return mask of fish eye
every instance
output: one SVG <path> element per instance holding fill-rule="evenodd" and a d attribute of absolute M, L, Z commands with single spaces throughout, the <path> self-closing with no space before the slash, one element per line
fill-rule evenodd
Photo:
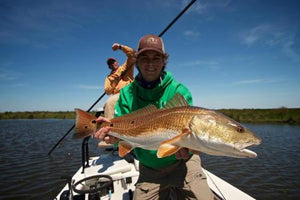
<path fill-rule="evenodd" d="M 240 133 L 244 132 L 244 128 L 241 126 L 237 126 L 237 131 Z"/>
<path fill-rule="evenodd" d="M 237 131 L 237 132 L 242 133 L 244 132 L 244 127 L 243 127 L 240 125 L 235 123 L 229 122 L 228 123 L 228 124 L 234 127 Z"/>

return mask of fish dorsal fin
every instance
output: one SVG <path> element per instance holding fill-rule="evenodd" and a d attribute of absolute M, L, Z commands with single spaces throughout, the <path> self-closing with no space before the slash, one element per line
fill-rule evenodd
<path fill-rule="evenodd" d="M 137 110 L 125 115 L 121 115 L 123 116 L 130 115 L 130 116 L 135 115 L 133 116 L 138 117 L 148 115 L 158 110 L 158 109 L 155 105 L 151 104 L 143 108 Z"/>
<path fill-rule="evenodd" d="M 188 102 L 186 100 L 181 94 L 177 93 L 166 103 L 166 105 L 162 108 L 166 109 L 175 108 L 173 107 L 178 107 L 189 106 Z"/>

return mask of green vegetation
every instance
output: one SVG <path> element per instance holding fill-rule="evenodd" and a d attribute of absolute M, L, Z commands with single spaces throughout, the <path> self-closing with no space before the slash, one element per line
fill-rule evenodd
<path fill-rule="evenodd" d="M 64 111 L 57 112 L 39 111 L 35 112 L 8 112 L 0 113 L 0 119 L 75 119 L 75 113 L 74 111 L 70 111 L 62 112 Z M 91 112 L 91 113 L 95 115 L 95 112 Z"/>
<path fill-rule="evenodd" d="M 298 108 L 292 109 L 284 108 L 281 108 L 277 109 L 220 109 L 219 111 L 224 114 L 234 119 L 239 122 L 244 123 L 281 123 L 296 124 L 300 124 L 300 109 Z"/>
<path fill-rule="evenodd" d="M 239 122 L 244 123 L 281 123 L 296 124 L 300 124 L 300 108 L 295 109 L 283 108 L 277 109 L 223 109 L 217 110 L 220 112 L 234 119 Z M 0 119 L 75 119 L 75 112 L 68 111 L 70 112 L 8 112 L 0 113 Z M 95 115 L 95 111 L 91 113 Z"/>

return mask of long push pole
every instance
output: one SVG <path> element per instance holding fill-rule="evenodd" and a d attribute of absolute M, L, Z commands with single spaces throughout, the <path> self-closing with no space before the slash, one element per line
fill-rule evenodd
<path fill-rule="evenodd" d="M 169 28 L 186 12 L 186 10 L 188 10 L 196 0 L 192 0 L 183 10 L 179 13 L 167 27 L 157 36 L 162 37 Z"/>
<path fill-rule="evenodd" d="M 75 122 L 73 125 L 64 135 L 52 148 L 48 153 L 48 155 L 51 155 L 52 152 L 60 143 L 75 127 Z M 94 103 L 87 111 L 88 112 L 104 97 L 106 93 L 104 92 Z"/>
<path fill-rule="evenodd" d="M 183 15 L 196 0 L 192 0 L 178 15 L 172 20 L 172 22 L 157 36 L 162 37 L 169 28 Z M 48 155 L 51 155 L 52 152 L 60 143 L 75 127 L 75 124 L 73 124 L 73 125 L 64 135 L 52 148 L 48 153 Z M 88 113 L 105 95 L 105 91 L 94 103 L 87 111 Z"/>

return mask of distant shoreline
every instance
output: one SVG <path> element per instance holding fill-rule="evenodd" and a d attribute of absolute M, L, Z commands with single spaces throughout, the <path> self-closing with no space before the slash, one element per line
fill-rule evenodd
<path fill-rule="evenodd" d="M 300 124 L 300 108 L 280 108 L 276 109 L 219 109 L 218 111 L 230 117 L 239 122 L 244 123 L 274 123 L 295 124 Z"/>
<path fill-rule="evenodd" d="M 32 111 L 34 112 L 28 111 L 24 111 L 26 112 L 4 112 L 0 113 L 0 120 L 3 119 L 75 119 L 76 116 L 75 111 Z M 93 112 L 90 113 L 94 115 L 97 113 L 93 111 Z"/>
<path fill-rule="evenodd" d="M 218 111 L 230 117 L 239 122 L 244 123 L 275 123 L 296 124 L 300 124 L 300 108 L 280 108 L 276 109 L 218 109 Z M 37 111 L 35 112 L 4 112 L 0 113 L 0 120 L 3 119 L 75 119 L 75 111 L 61 111 L 57 112 L 45 111 Z M 96 112 L 92 112 L 92 114 L 96 115 Z"/>

